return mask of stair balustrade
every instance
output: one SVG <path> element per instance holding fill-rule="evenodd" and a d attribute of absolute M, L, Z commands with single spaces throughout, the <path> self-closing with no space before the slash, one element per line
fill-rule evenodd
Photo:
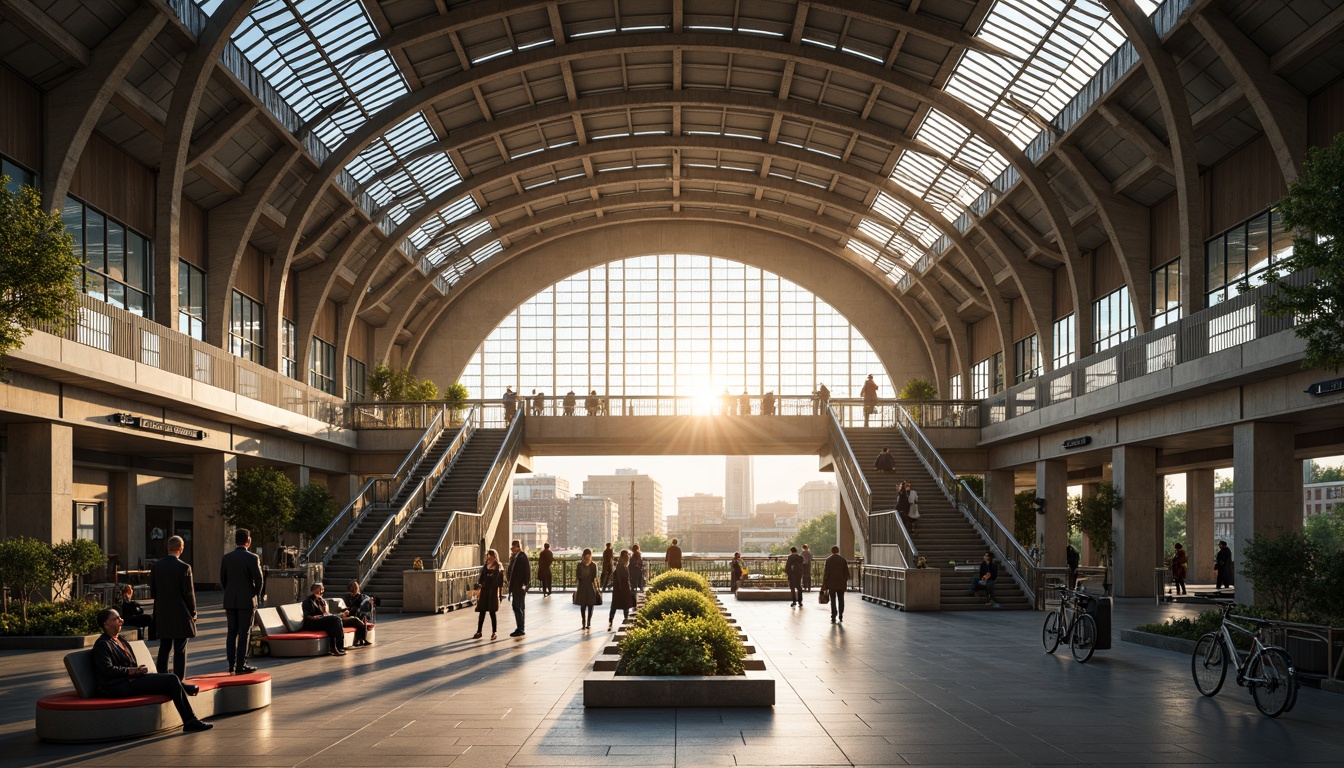
<path fill-rule="evenodd" d="M 835 463 L 835 471 L 840 481 L 839 486 L 850 503 L 852 512 L 860 529 L 863 541 L 871 542 L 869 535 L 869 521 L 872 494 L 871 489 L 855 457 L 833 409 L 827 408 L 826 419 L 832 457 Z"/>
<path fill-rule="evenodd" d="M 450 563 L 458 547 L 478 548 L 484 534 L 484 522 L 487 513 L 493 514 L 504 494 L 511 492 L 512 469 L 515 465 L 521 452 L 524 419 L 521 415 L 511 423 L 493 464 L 477 495 L 477 506 L 474 512 L 456 510 L 445 525 L 430 556 L 430 563 L 425 565 L 436 570 L 465 565 L 465 561 Z M 480 559 L 479 554 L 473 551 L 471 563 L 476 564 Z"/>

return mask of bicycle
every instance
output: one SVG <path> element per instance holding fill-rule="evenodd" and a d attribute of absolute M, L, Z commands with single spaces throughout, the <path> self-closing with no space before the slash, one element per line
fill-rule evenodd
<path fill-rule="evenodd" d="M 1058 585 L 1061 598 L 1060 609 L 1047 614 L 1042 630 L 1042 641 L 1047 653 L 1053 654 L 1063 640 L 1067 637 L 1073 657 L 1080 663 L 1086 663 L 1091 657 L 1095 649 L 1098 632 L 1096 621 L 1087 611 L 1089 603 L 1094 599 L 1082 589 L 1071 589 L 1064 585 Z"/>
<path fill-rule="evenodd" d="M 1192 673 L 1197 688 L 1203 696 L 1212 697 L 1219 692 L 1225 680 L 1230 659 L 1236 664 L 1236 684 L 1250 688 L 1257 710 L 1270 717 L 1275 717 L 1292 709 L 1296 703 L 1299 685 L 1291 657 L 1281 647 L 1263 645 L 1259 637 L 1265 627 L 1275 626 L 1274 622 L 1229 614 L 1233 605 L 1227 602 L 1222 605 L 1223 619 L 1218 632 L 1205 634 L 1198 640 L 1192 658 Z M 1251 638 L 1252 646 L 1244 661 L 1235 646 L 1230 629 Z M 1253 631 L 1233 622 L 1232 618 L 1252 623 L 1255 627 Z"/>

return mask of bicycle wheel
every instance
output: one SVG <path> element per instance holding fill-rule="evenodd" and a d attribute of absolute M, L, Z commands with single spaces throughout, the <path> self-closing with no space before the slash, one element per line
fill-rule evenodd
<path fill-rule="evenodd" d="M 1047 614 L 1042 630 L 1042 638 L 1043 644 L 1047 653 L 1053 654 L 1060 642 L 1061 630 L 1061 617 L 1059 612 L 1052 611 Z"/>
<path fill-rule="evenodd" d="M 1096 622 L 1092 616 L 1085 614 L 1080 614 L 1073 624 L 1069 639 L 1070 648 L 1076 661 L 1084 663 L 1090 659 L 1094 652 L 1098 633 Z"/>
<path fill-rule="evenodd" d="M 1270 647 L 1265 649 L 1251 661 L 1248 676 L 1248 684 L 1257 708 L 1264 714 L 1270 717 L 1276 717 L 1289 709 L 1295 698 L 1297 681 L 1290 659 L 1284 650 Z"/>
<path fill-rule="evenodd" d="M 1204 696 L 1212 697 L 1220 691 L 1225 679 L 1229 662 L 1228 656 L 1218 635 L 1210 633 L 1203 636 L 1199 639 L 1192 657 L 1192 672 L 1197 689 Z"/>

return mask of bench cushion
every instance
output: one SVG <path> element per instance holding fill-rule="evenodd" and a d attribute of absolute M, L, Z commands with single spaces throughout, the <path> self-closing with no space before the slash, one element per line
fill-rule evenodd
<path fill-rule="evenodd" d="M 280 606 L 278 610 L 282 619 L 290 632 L 297 632 L 302 630 L 304 617 L 301 603 L 294 603 Z"/>

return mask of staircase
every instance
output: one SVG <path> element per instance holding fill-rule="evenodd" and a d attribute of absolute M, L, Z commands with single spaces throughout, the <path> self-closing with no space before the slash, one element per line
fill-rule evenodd
<path fill-rule="evenodd" d="M 948 562 L 978 565 L 989 547 L 964 515 L 952 505 L 897 428 L 848 428 L 843 431 L 872 493 L 871 511 L 895 509 L 899 484 L 908 480 L 918 494 L 921 517 L 913 526 L 911 537 L 919 555 L 925 558 L 928 566 L 942 569 L 941 610 L 990 610 L 982 591 L 973 597 L 965 595 L 975 573 L 953 571 Z M 1002 609 L 1030 610 L 1029 600 L 1000 563 L 1000 576 L 996 583 L 995 596 Z M 890 448 L 895 460 L 896 471 L 892 473 L 879 473 L 873 467 L 875 459 L 883 447 Z"/>
<path fill-rule="evenodd" d="M 390 503 L 378 503 L 367 510 L 345 541 L 333 555 L 325 567 L 323 577 L 330 593 L 339 594 L 356 575 L 356 565 L 359 555 L 393 510 L 399 509 L 409 493 L 431 469 L 456 436 L 456 430 L 444 430 L 425 453 L 418 465 L 410 472 L 407 480 Z"/>
<path fill-rule="evenodd" d="M 506 429 L 477 429 L 434 495 L 400 540 L 392 546 L 379 568 L 371 576 L 363 591 L 380 598 L 380 610 L 399 612 L 403 605 L 403 591 L 402 572 L 411 569 L 416 557 L 428 560 L 454 511 L 477 512 L 477 494 L 490 472 L 506 436 Z M 351 558 L 351 578 L 353 574 L 353 562 L 360 552 L 354 551 Z M 367 534 L 372 536 L 376 527 Z"/>

